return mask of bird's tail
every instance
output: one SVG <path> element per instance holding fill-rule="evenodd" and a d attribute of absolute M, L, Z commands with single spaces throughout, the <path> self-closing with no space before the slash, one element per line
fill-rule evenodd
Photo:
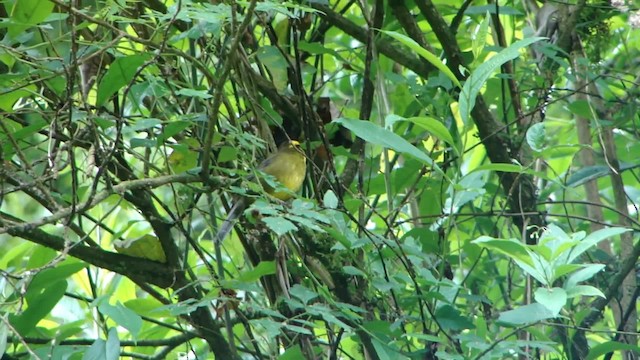
<path fill-rule="evenodd" d="M 221 243 L 226 237 L 231 230 L 234 224 L 234 222 L 242 213 L 245 209 L 247 204 L 245 198 L 239 198 L 235 203 L 228 213 L 227 217 L 218 229 L 215 239 L 216 243 Z"/>

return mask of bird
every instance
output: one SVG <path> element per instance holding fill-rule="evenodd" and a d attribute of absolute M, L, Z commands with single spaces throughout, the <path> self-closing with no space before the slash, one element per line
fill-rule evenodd
<path fill-rule="evenodd" d="M 277 152 L 273 154 L 261 162 L 257 169 L 273 177 L 289 191 L 282 190 L 277 191 L 269 185 L 262 183 L 267 193 L 279 200 L 286 201 L 292 198 L 296 192 L 300 190 L 304 181 L 306 174 L 306 158 L 297 140 L 291 140 L 281 144 Z M 231 230 L 234 222 L 246 208 L 249 202 L 248 199 L 243 197 L 238 199 L 229 211 L 227 217 L 218 229 L 215 239 L 218 243 L 222 242 Z"/>

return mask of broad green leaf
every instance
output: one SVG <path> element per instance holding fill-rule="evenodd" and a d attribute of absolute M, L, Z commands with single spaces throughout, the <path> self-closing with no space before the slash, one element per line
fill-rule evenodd
<path fill-rule="evenodd" d="M 519 266 L 528 273 L 535 278 L 545 286 L 551 286 L 556 277 L 555 274 L 556 269 L 551 266 L 550 262 L 546 260 L 543 256 L 538 253 L 528 249 L 528 253 L 533 265 L 533 269 L 529 268 L 527 263 L 523 266 L 521 266 L 517 259 L 514 259 Z"/>
<path fill-rule="evenodd" d="M 36 290 L 49 287 L 53 283 L 68 278 L 79 271 L 87 267 L 86 263 L 74 259 L 72 260 L 68 260 L 63 264 L 61 264 L 53 268 L 46 269 L 38 273 L 29 284 L 30 290 Z"/>
<path fill-rule="evenodd" d="M 7 346 L 7 339 L 9 332 L 9 330 L 6 324 L 7 319 L 8 320 L 6 315 L 3 315 L 3 319 L 0 319 L 0 354 L 4 354 L 6 352 Z M 0 288 L 0 292 L 1 291 L 5 289 Z"/>
<path fill-rule="evenodd" d="M 568 263 L 566 255 L 560 256 L 564 253 L 566 254 L 565 250 L 575 245 L 576 243 L 564 230 L 555 224 L 549 224 L 541 235 L 537 245 L 532 247 L 533 250 L 544 256 L 547 261 L 556 260 L 557 263 L 564 264 Z"/>
<path fill-rule="evenodd" d="M 109 328 L 106 344 L 105 342 L 105 360 L 116 360 L 120 359 L 120 342 L 116 327 Z"/>
<path fill-rule="evenodd" d="M 298 228 L 294 223 L 282 217 L 265 217 L 260 219 L 265 223 L 267 227 L 279 236 L 281 236 L 289 232 L 297 230 Z"/>
<path fill-rule="evenodd" d="M 340 124 L 353 132 L 357 136 L 370 143 L 392 149 L 398 152 L 409 155 L 431 166 L 445 177 L 447 176 L 432 159 L 425 153 L 398 135 L 371 122 L 355 119 L 339 118 L 334 121 Z"/>
<path fill-rule="evenodd" d="M 279 93 L 282 93 L 288 85 L 288 63 L 278 48 L 271 46 L 263 46 L 258 49 L 256 56 L 264 66 L 270 73 L 272 82 Z"/>
<path fill-rule="evenodd" d="M 406 118 L 393 114 L 385 118 L 385 127 L 392 128 L 393 124 L 399 121 L 405 121 L 410 122 L 423 129 L 429 132 L 430 134 L 454 147 L 457 151 L 456 145 L 448 129 L 441 122 L 434 118 L 427 116 L 423 116 Z"/>
<path fill-rule="evenodd" d="M 381 30 L 381 32 L 397 40 L 403 44 L 407 46 L 414 52 L 426 60 L 448 77 L 456 86 L 461 87 L 461 84 L 451 70 L 435 55 L 425 49 L 412 39 L 402 34 L 396 32 L 390 31 Z"/>
<path fill-rule="evenodd" d="M 319 296 L 319 294 L 301 285 L 297 284 L 296 284 L 291 287 L 290 291 L 289 291 L 291 295 L 299 299 L 303 304 L 307 305 L 310 301 Z"/>
<path fill-rule="evenodd" d="M 529 128 L 526 133 L 526 139 L 529 146 L 535 151 L 540 152 L 544 150 L 546 146 L 546 132 L 545 123 L 536 123 Z"/>
<path fill-rule="evenodd" d="M 192 121 L 180 120 L 176 120 L 170 122 L 165 125 L 157 141 L 158 145 L 160 145 L 173 136 L 180 133 L 184 130 L 193 125 Z"/>
<path fill-rule="evenodd" d="M 571 174 L 567 180 L 566 185 L 568 187 L 575 187 L 580 186 L 588 182 L 610 174 L 610 168 L 605 165 L 592 165 L 594 166 L 583 167 Z"/>
<path fill-rule="evenodd" d="M 486 236 L 482 236 L 471 242 L 480 246 L 500 252 L 507 256 L 512 260 L 525 272 L 543 284 L 548 285 L 551 274 L 547 273 L 552 270 L 545 266 L 544 260 L 537 254 L 528 249 L 528 247 L 519 241 L 514 239 L 497 239 Z"/>
<path fill-rule="evenodd" d="M 102 339 L 98 339 L 90 346 L 89 350 L 85 352 L 82 358 L 84 360 L 116 360 L 120 358 L 120 340 L 119 340 L 116 328 L 110 328 L 108 332 L 107 339 L 106 341 Z"/>
<path fill-rule="evenodd" d="M 587 356 L 586 360 L 602 359 L 607 353 L 611 353 L 623 351 L 629 351 L 637 353 L 640 353 L 640 347 L 635 345 L 629 344 L 613 341 L 609 341 L 592 347 Z"/>
<path fill-rule="evenodd" d="M 338 205 L 338 199 L 334 192 L 331 190 L 327 190 L 329 191 L 326 191 L 323 197 L 323 203 L 324 207 L 331 209 L 336 209 Z"/>
<path fill-rule="evenodd" d="M 7 81 L 0 84 L 0 110 L 9 113 L 13 113 L 14 111 L 13 107 L 19 99 L 28 97 L 33 95 L 37 91 L 37 87 L 33 85 L 19 86 L 11 81 Z"/>
<path fill-rule="evenodd" d="M 295 325 L 287 324 L 286 323 L 285 328 L 291 331 L 300 334 L 312 336 L 313 334 L 310 329 Z"/>
<path fill-rule="evenodd" d="M 274 338 L 277 336 L 281 335 L 280 333 L 283 326 L 283 322 L 279 321 L 275 321 L 268 318 L 264 318 L 252 320 L 249 322 L 257 328 L 262 330 L 260 332 L 264 331 L 265 335 L 269 338 Z"/>
<path fill-rule="evenodd" d="M 86 352 L 83 355 L 82 360 L 106 360 L 106 341 L 102 339 L 96 339 Z"/>
<path fill-rule="evenodd" d="M 344 315 L 343 314 L 332 309 L 331 309 L 325 305 L 320 303 L 316 303 L 306 308 L 307 312 L 312 315 L 317 315 L 322 317 L 326 321 L 330 324 L 333 324 L 343 329 L 347 330 L 351 330 L 353 328 L 336 317 L 336 314 Z"/>
<path fill-rule="evenodd" d="M 367 278 L 367 274 L 361 270 L 353 266 L 344 266 L 342 269 L 345 274 L 352 276 L 360 276 L 366 278 Z"/>
<path fill-rule="evenodd" d="M 576 272 L 569 276 L 565 283 L 564 288 L 567 290 L 575 286 L 579 283 L 590 279 L 597 273 L 604 269 L 606 266 L 603 264 L 584 264 L 582 269 Z"/>
<path fill-rule="evenodd" d="M 304 359 L 305 357 L 300 347 L 300 345 L 296 345 L 286 349 L 278 358 L 278 360 L 295 360 Z"/>
<path fill-rule="evenodd" d="M 143 119 L 136 119 L 138 120 L 128 122 L 123 126 L 122 131 L 123 134 L 134 134 L 139 131 L 151 129 L 158 128 L 162 125 L 162 121 L 158 119 L 154 118 L 145 118 Z"/>
<path fill-rule="evenodd" d="M 554 275 L 554 281 L 565 275 L 576 271 L 582 268 L 582 265 L 578 264 L 563 264 L 557 265 L 559 264 L 555 263 L 551 266 L 553 266 L 555 270 Z"/>
<path fill-rule="evenodd" d="M 117 58 L 110 66 L 105 75 L 100 82 L 97 92 L 96 106 L 101 106 L 113 95 L 119 90 L 125 86 L 131 83 L 139 68 L 151 56 L 144 54 L 136 54 Z"/>
<path fill-rule="evenodd" d="M 475 327 L 472 322 L 466 317 L 461 315 L 460 311 L 452 306 L 447 304 L 446 304 L 439 307 L 436 311 L 435 315 L 438 322 L 443 329 L 457 332 L 463 330 L 476 328 Z"/>
<path fill-rule="evenodd" d="M 489 26 L 491 17 L 488 11 L 483 20 L 477 27 L 475 32 L 471 34 L 472 36 L 472 50 L 474 58 L 478 58 L 482 52 L 486 44 Z"/>
<path fill-rule="evenodd" d="M 8 35 L 13 38 L 22 33 L 29 28 L 45 20 L 51 13 L 54 6 L 53 2 L 46 0 L 16 0 L 10 15 L 11 22 L 8 27 Z"/>
<path fill-rule="evenodd" d="M 397 351 L 389 347 L 389 345 L 382 342 L 376 338 L 372 338 L 372 342 L 376 352 L 377 358 L 381 360 L 407 360 L 408 358 Z"/>
<path fill-rule="evenodd" d="M 130 145 L 132 149 L 134 149 L 140 147 L 149 148 L 153 148 L 157 147 L 158 143 L 158 141 L 154 139 L 146 139 L 134 138 L 130 140 Z"/>
<path fill-rule="evenodd" d="M 213 97 L 207 90 L 185 89 L 181 89 L 175 92 L 177 93 L 175 94 L 191 98 L 209 99 Z"/>
<path fill-rule="evenodd" d="M 249 270 L 241 272 L 238 277 L 237 280 L 244 282 L 253 282 L 258 281 L 261 277 L 275 274 L 276 270 L 275 261 L 262 261 L 253 268 Z"/>
<path fill-rule="evenodd" d="M 153 297 L 147 298 L 137 298 L 126 301 L 122 304 L 128 308 L 140 315 L 145 316 L 154 317 L 152 316 L 162 317 L 166 317 L 170 316 L 169 312 L 163 306 L 163 304 Z"/>
<path fill-rule="evenodd" d="M 555 317 L 555 315 L 545 306 L 539 303 L 535 303 L 523 306 L 516 309 L 507 311 L 500 313 L 498 320 L 499 323 L 515 325 L 520 325 L 529 324 L 548 319 Z"/>
<path fill-rule="evenodd" d="M 486 248 L 498 251 L 510 257 L 517 258 L 533 266 L 526 245 L 517 240 L 513 239 L 498 239 L 487 236 L 482 236 L 471 242 L 485 248 Z"/>
<path fill-rule="evenodd" d="M 567 106 L 567 108 L 572 113 L 580 117 L 591 120 L 595 119 L 595 113 L 589 101 L 582 99 L 572 99 Z"/>
<path fill-rule="evenodd" d="M 550 180 L 546 174 L 541 172 L 537 172 L 529 168 L 526 168 L 518 164 L 496 163 L 489 163 L 491 164 L 486 164 L 473 168 L 472 172 L 481 171 L 487 171 L 509 172 L 514 173 L 527 174 L 538 177 L 543 179 Z"/>
<path fill-rule="evenodd" d="M 592 286 L 588 285 L 577 285 L 568 289 L 567 290 L 567 294 L 568 298 L 573 298 L 579 296 L 597 296 L 602 298 L 606 298 L 605 297 L 604 293 L 598 289 Z"/>
<path fill-rule="evenodd" d="M 126 307 L 119 302 L 114 305 L 110 305 L 107 301 L 102 301 L 98 304 L 98 308 L 101 313 L 107 316 L 119 326 L 126 328 L 135 339 L 142 328 L 142 318 L 132 310 Z"/>
<path fill-rule="evenodd" d="M 466 81 L 459 97 L 459 107 L 460 115 L 464 124 L 468 124 L 468 119 L 471 111 L 475 105 L 476 98 L 482 87 L 493 73 L 501 66 L 505 63 L 518 57 L 521 49 L 545 38 L 539 37 L 532 37 L 517 41 L 501 51 L 480 65 L 471 75 Z"/>
<path fill-rule="evenodd" d="M 321 43 L 317 42 L 310 43 L 305 41 L 300 41 L 298 44 L 299 49 L 313 55 L 319 55 L 324 54 L 331 55 L 341 62 L 353 65 L 352 63 L 347 60 L 335 50 L 325 47 Z"/>
<path fill-rule="evenodd" d="M 564 289 L 555 287 L 550 289 L 542 287 L 535 290 L 534 296 L 535 300 L 539 303 L 543 305 L 550 310 L 554 317 L 558 315 L 563 307 L 566 305 L 567 298 L 567 294 Z"/>
<path fill-rule="evenodd" d="M 630 231 L 631 229 L 622 228 L 618 227 L 610 227 L 612 228 L 607 228 L 596 231 L 590 234 L 577 245 L 571 252 L 567 262 L 572 262 L 586 251 L 601 241 L 614 236 Z"/>
<path fill-rule="evenodd" d="M 314 219 L 306 217 L 301 216 L 293 215 L 290 213 L 285 216 L 285 218 L 299 225 L 307 228 L 318 233 L 326 232 L 325 231 L 325 230 L 319 226 L 319 224 Z"/>
<path fill-rule="evenodd" d="M 27 308 L 19 314 L 10 314 L 9 319 L 13 327 L 20 335 L 25 336 L 35 328 L 39 321 L 46 317 L 54 307 L 63 297 L 68 285 L 66 280 L 63 279 L 50 282 L 47 287 L 35 287 L 32 291 L 29 287 L 25 296 Z"/>

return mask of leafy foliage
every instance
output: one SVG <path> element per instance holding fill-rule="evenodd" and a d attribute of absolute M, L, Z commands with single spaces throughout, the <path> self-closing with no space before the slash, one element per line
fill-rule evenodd
<path fill-rule="evenodd" d="M 640 30 L 633 26 L 638 7 L 615 7 L 601 1 L 578 1 L 575 6 L 533 2 L 417 2 L 115 1 L 9 0 L 1 3 L 0 63 L 0 353 L 15 358 L 92 359 L 140 358 L 293 359 L 396 359 L 617 358 L 637 352 L 637 285 L 634 271 L 640 252 L 638 210 L 638 115 Z M 309 164 L 303 192 L 287 203 L 269 197 L 263 186 L 277 187 L 255 167 L 288 137 L 300 140 Z M 229 239 L 213 241 L 217 229 L 237 200 L 248 204 Z"/>

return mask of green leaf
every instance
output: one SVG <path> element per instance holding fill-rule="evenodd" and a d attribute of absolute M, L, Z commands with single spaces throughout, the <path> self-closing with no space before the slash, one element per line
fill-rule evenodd
<path fill-rule="evenodd" d="M 446 304 L 439 307 L 436 311 L 435 315 L 438 322 L 443 329 L 448 330 L 455 331 L 459 331 L 476 328 L 475 327 L 472 322 L 467 318 L 461 315 L 460 311 L 450 305 Z"/>
<path fill-rule="evenodd" d="M 480 65 L 471 75 L 466 81 L 459 97 L 459 107 L 460 115 L 464 124 L 468 124 L 468 119 L 471 111 L 475 105 L 476 98 L 484 84 L 495 71 L 506 62 L 514 59 L 520 55 L 520 49 L 543 39 L 543 37 L 532 37 L 517 41 L 501 51 Z"/>
<path fill-rule="evenodd" d="M 105 346 L 105 360 L 116 360 L 120 359 L 120 342 L 118 336 L 117 329 L 113 327 L 109 329 L 107 339 Z"/>
<path fill-rule="evenodd" d="M 496 163 L 489 163 L 491 164 L 486 164 L 473 168 L 472 172 L 481 171 L 488 171 L 507 172 L 523 174 L 527 174 L 538 177 L 543 179 L 550 180 L 548 176 L 544 173 L 535 171 L 531 169 L 522 166 L 518 164 Z"/>
<path fill-rule="evenodd" d="M 491 17 L 488 11 L 487 11 L 486 15 L 483 20 L 478 26 L 476 31 L 472 35 L 472 50 L 474 58 L 478 58 L 482 52 L 486 44 L 489 26 Z"/>
<path fill-rule="evenodd" d="M 586 251 L 601 241 L 614 236 L 630 231 L 631 229 L 616 227 L 612 227 L 595 231 L 587 236 L 586 238 L 579 242 L 577 246 L 571 251 L 567 262 L 570 263 L 572 262 Z"/>
<path fill-rule="evenodd" d="M 435 55 L 425 49 L 412 39 L 402 34 L 396 32 L 390 31 L 381 30 L 379 31 L 397 40 L 401 43 L 407 46 L 414 52 L 426 60 L 434 66 L 449 78 L 456 86 L 461 87 L 461 84 L 451 70 Z"/>
<path fill-rule="evenodd" d="M 298 229 L 296 225 L 292 222 L 282 217 L 265 217 L 261 219 L 267 226 L 271 230 L 279 236 L 281 236 L 289 232 L 294 231 Z"/>
<path fill-rule="evenodd" d="M 144 54 L 136 54 L 117 58 L 110 66 L 105 75 L 100 82 L 97 92 L 96 106 L 101 106 L 113 95 L 119 90 L 130 83 L 138 72 L 138 68 L 151 56 Z"/>
<path fill-rule="evenodd" d="M 122 131 L 123 134 L 133 134 L 140 131 L 150 129 L 157 128 L 162 125 L 162 121 L 158 119 L 154 118 L 145 118 L 143 119 L 137 119 L 139 120 L 129 122 L 123 126 Z"/>
<path fill-rule="evenodd" d="M 602 298 L 606 298 L 603 292 L 596 288 L 592 286 L 588 285 L 577 285 L 568 289 L 567 290 L 567 294 L 568 298 L 572 298 L 580 296 L 597 296 Z"/>
<path fill-rule="evenodd" d="M 545 286 L 551 286 L 556 277 L 556 268 L 552 267 L 550 261 L 546 260 L 546 258 L 539 253 L 528 249 L 529 256 L 534 266 L 533 271 L 528 267 L 528 264 L 521 266 L 517 259 L 513 259 L 521 268 L 535 278 Z"/>
<path fill-rule="evenodd" d="M 368 142 L 388 148 L 392 149 L 398 152 L 407 154 L 426 164 L 430 165 L 441 174 L 446 177 L 446 175 L 428 155 L 398 135 L 371 122 L 355 119 L 339 118 L 334 121 L 340 124 L 353 132 L 357 136 Z"/>
<path fill-rule="evenodd" d="M 579 264 L 558 264 L 558 263 L 554 261 L 552 266 L 555 268 L 554 277 L 553 282 L 563 276 L 581 269 L 582 266 Z"/>
<path fill-rule="evenodd" d="M 518 325 L 529 324 L 548 319 L 555 317 L 555 315 L 545 306 L 539 303 L 535 303 L 526 305 L 516 309 L 503 312 L 499 314 L 498 322 L 505 324 Z"/>
<path fill-rule="evenodd" d="M 605 165 L 595 165 L 591 166 L 583 167 L 571 174 L 567 180 L 566 185 L 568 187 L 575 187 L 580 186 L 588 182 L 610 174 L 610 168 Z"/>
<path fill-rule="evenodd" d="M 387 344 L 384 343 L 377 338 L 373 337 L 372 340 L 378 359 L 383 360 L 407 360 L 408 358 L 400 353 L 397 349 L 392 348 Z"/>
<path fill-rule="evenodd" d="M 288 63 L 278 48 L 271 46 L 261 46 L 257 51 L 256 56 L 269 72 L 273 83 L 279 93 L 282 93 L 288 85 Z"/>
<path fill-rule="evenodd" d="M 175 92 L 177 93 L 175 94 L 179 95 L 192 98 L 209 99 L 213 97 L 207 90 L 185 89 L 181 89 Z"/>
<path fill-rule="evenodd" d="M 86 352 L 83 355 L 82 360 L 106 360 L 106 341 L 102 339 L 96 339 Z"/>
<path fill-rule="evenodd" d="M 118 301 L 114 306 L 105 301 L 101 301 L 98 306 L 99 311 L 113 320 L 116 324 L 125 328 L 129 331 L 134 338 L 138 335 L 142 327 L 142 320 L 140 316 L 120 303 Z"/>
<path fill-rule="evenodd" d="M 410 122 L 427 131 L 437 138 L 455 147 L 455 143 L 449 131 L 442 122 L 432 117 L 425 116 L 405 118 L 394 114 L 386 116 L 385 123 L 386 128 L 392 128 L 393 124 L 399 121 L 405 121 Z"/>
<path fill-rule="evenodd" d="M 46 0 L 16 0 L 10 16 L 11 22 L 8 27 L 8 35 L 13 38 L 22 33 L 27 29 L 45 20 L 51 13 L 54 6 L 53 2 Z"/>
<path fill-rule="evenodd" d="M 590 279 L 597 273 L 606 267 L 604 264 L 585 264 L 581 266 L 585 267 L 569 276 L 565 283 L 564 288 L 567 290 L 575 286 L 579 283 Z"/>
<path fill-rule="evenodd" d="M 543 305 L 550 310 L 554 317 L 558 315 L 563 307 L 566 305 L 567 298 L 567 294 L 564 289 L 555 287 L 550 289 L 541 287 L 535 290 L 534 296 L 535 300 L 539 303 Z"/>
<path fill-rule="evenodd" d="M 25 336 L 35 328 L 39 321 L 49 314 L 54 307 L 63 297 L 68 285 L 66 280 L 63 279 L 50 282 L 47 287 L 29 287 L 25 296 L 27 309 L 18 314 L 10 314 L 9 319 L 12 325 L 20 335 Z"/>
<path fill-rule="evenodd" d="M 238 277 L 237 280 L 244 282 L 254 282 L 259 280 L 262 276 L 272 275 L 276 273 L 276 267 L 274 261 L 262 261 L 253 268 L 249 270 L 241 272 Z"/>
<path fill-rule="evenodd" d="M 15 86 L 18 85 L 10 81 L 3 81 L 0 85 L 0 93 L 2 94 L 0 97 L 0 109 L 8 113 L 13 113 L 14 111 L 13 107 L 19 99 L 33 95 L 37 91 L 37 87 L 33 85 L 21 86 Z"/>
<path fill-rule="evenodd" d="M 85 352 L 82 358 L 84 360 L 116 360 L 120 358 L 120 343 L 117 332 L 116 328 L 110 328 L 108 332 L 107 340 L 99 339 L 95 340 L 91 346 L 88 351 Z"/>
<path fill-rule="evenodd" d="M 305 41 L 300 41 L 298 44 L 299 49 L 313 55 L 318 55 L 325 54 L 334 56 L 338 60 L 345 63 L 352 65 L 352 63 L 347 60 L 343 57 L 336 51 L 332 49 L 325 47 L 321 43 L 317 42 L 310 43 Z"/>
<path fill-rule="evenodd" d="M 471 242 L 480 246 L 498 251 L 510 257 L 517 258 L 522 260 L 531 265 L 533 265 L 530 258 L 526 245 L 522 244 L 520 241 L 513 239 L 498 239 L 487 236 L 482 236 Z"/>
<path fill-rule="evenodd" d="M 279 356 L 277 360 L 295 360 L 304 359 L 305 357 L 300 347 L 300 345 L 296 345 L 286 349 L 286 351 Z"/>
<path fill-rule="evenodd" d="M 79 271 L 87 267 L 86 263 L 74 259 L 72 260 L 68 260 L 63 264 L 61 264 L 53 268 L 46 269 L 38 273 L 33 279 L 29 285 L 30 290 L 35 291 L 51 286 L 52 283 L 68 278 Z"/>
<path fill-rule="evenodd" d="M 609 341 L 592 347 L 589 353 L 586 358 L 586 360 L 590 360 L 601 359 L 605 354 L 621 351 L 630 351 L 640 353 L 640 347 L 634 345 L 613 341 Z"/>
<path fill-rule="evenodd" d="M 317 315 L 322 317 L 327 323 L 335 325 L 339 327 L 348 331 L 352 329 L 351 327 L 336 317 L 334 313 L 339 314 L 336 311 L 331 309 L 325 305 L 320 303 L 317 303 L 307 307 L 307 312 L 311 315 Z"/>
<path fill-rule="evenodd" d="M 299 299 L 303 304 L 307 305 L 310 301 L 319 296 L 319 294 L 301 285 L 297 284 L 291 287 L 290 292 L 291 295 Z"/>
<path fill-rule="evenodd" d="M 148 139 L 132 138 L 130 141 L 130 145 L 132 149 L 134 149 L 138 147 L 153 148 L 157 147 L 158 143 L 158 141 L 154 139 Z"/>
<path fill-rule="evenodd" d="M 185 129 L 189 127 L 193 124 L 191 121 L 179 120 L 175 120 L 177 121 L 172 121 L 167 124 L 163 129 L 160 135 L 157 140 L 157 144 L 159 145 L 163 143 L 168 139 L 181 132 Z"/>
<path fill-rule="evenodd" d="M 6 319 L 7 321 L 6 315 L 3 315 L 3 319 L 0 319 L 0 354 L 5 354 L 7 347 L 7 339 L 9 332 L 9 330 L 6 324 Z M 0 289 L 0 291 L 5 289 Z"/>
<path fill-rule="evenodd" d="M 326 191 L 323 197 L 323 203 L 324 207 L 331 209 L 336 209 L 338 205 L 338 199 L 334 192 L 331 190 L 327 190 L 329 191 Z"/>
<path fill-rule="evenodd" d="M 567 104 L 567 109 L 573 114 L 586 119 L 592 120 L 596 119 L 596 115 L 589 101 L 581 99 L 572 99 L 572 101 Z"/>
<path fill-rule="evenodd" d="M 305 227 L 309 229 L 318 233 L 321 233 L 326 231 L 318 225 L 316 220 L 312 218 L 294 215 L 290 215 L 292 214 L 290 213 L 286 215 L 286 219 L 290 220 L 300 226 Z"/>
<path fill-rule="evenodd" d="M 353 266 L 344 266 L 342 269 L 345 274 L 352 276 L 360 276 L 366 278 L 367 278 L 367 274 L 361 270 Z"/>
<path fill-rule="evenodd" d="M 536 123 L 529 128 L 526 133 L 526 139 L 529 146 L 535 151 L 540 152 L 544 150 L 546 146 L 546 132 L 545 123 Z"/>

